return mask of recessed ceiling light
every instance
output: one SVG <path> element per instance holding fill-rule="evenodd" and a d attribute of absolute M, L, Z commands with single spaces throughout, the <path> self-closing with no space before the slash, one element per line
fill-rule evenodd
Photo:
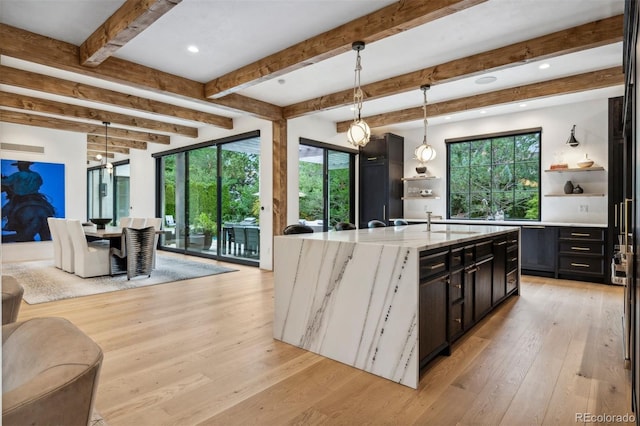
<path fill-rule="evenodd" d="M 284 79 L 278 79 L 277 82 L 282 85 L 286 83 L 286 80 Z"/>
<path fill-rule="evenodd" d="M 521 103 L 519 106 L 523 108 L 527 106 L 527 104 L 525 103 Z"/>
<path fill-rule="evenodd" d="M 482 110 L 481 109 L 480 114 L 485 114 L 488 112 L 486 110 Z"/>
<path fill-rule="evenodd" d="M 445 120 L 450 120 L 451 118 L 451 116 L 445 116 Z"/>
<path fill-rule="evenodd" d="M 475 81 L 476 84 L 489 84 L 494 82 L 498 79 L 494 76 L 484 76 L 486 77 L 481 77 L 476 80 Z"/>
<path fill-rule="evenodd" d="M 539 65 L 539 69 L 546 69 L 550 68 L 550 64 L 546 63 L 542 63 L 544 64 Z"/>
<path fill-rule="evenodd" d="M 197 53 L 199 52 L 199 48 L 198 47 L 194 45 L 191 45 L 187 47 L 187 50 L 192 53 Z"/>

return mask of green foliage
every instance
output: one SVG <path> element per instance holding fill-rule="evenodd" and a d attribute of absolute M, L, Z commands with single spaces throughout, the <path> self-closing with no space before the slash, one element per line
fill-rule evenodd
<path fill-rule="evenodd" d="M 198 215 L 197 222 L 197 227 L 202 230 L 202 231 L 206 236 L 207 234 L 211 235 L 215 234 L 217 230 L 217 222 L 213 219 L 212 215 L 204 212 L 203 212 Z"/>
<path fill-rule="evenodd" d="M 506 219 L 539 219 L 539 186 L 540 172 L 539 165 L 540 145 L 539 132 L 528 134 L 454 143 L 449 144 L 449 217 L 483 219 L 499 210 L 503 211 Z"/>

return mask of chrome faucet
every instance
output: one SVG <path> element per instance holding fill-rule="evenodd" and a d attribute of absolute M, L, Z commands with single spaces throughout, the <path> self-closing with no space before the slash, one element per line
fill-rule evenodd
<path fill-rule="evenodd" d="M 432 212 L 430 211 L 426 211 L 427 217 L 427 230 L 428 232 L 431 231 L 431 218 Z"/>

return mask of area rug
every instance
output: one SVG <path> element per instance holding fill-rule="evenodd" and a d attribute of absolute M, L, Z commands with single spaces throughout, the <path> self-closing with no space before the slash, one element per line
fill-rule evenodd
<path fill-rule="evenodd" d="M 24 288 L 23 299 L 29 304 L 34 304 L 134 288 L 159 284 L 237 271 L 236 269 L 200 262 L 158 255 L 156 261 L 156 267 L 152 272 L 150 277 L 144 276 L 137 276 L 128 281 L 126 274 L 112 276 L 105 276 L 90 278 L 82 278 L 54 267 L 51 260 L 2 264 L 2 274 L 14 276 Z"/>

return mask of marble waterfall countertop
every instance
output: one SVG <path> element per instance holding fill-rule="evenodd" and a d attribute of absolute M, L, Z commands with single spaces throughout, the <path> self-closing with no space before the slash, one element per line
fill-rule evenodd
<path fill-rule="evenodd" d="M 516 227 L 485 225 L 432 225 L 431 232 L 427 232 L 425 224 L 283 236 L 274 238 L 274 338 L 417 389 L 419 377 L 418 337 L 419 251 L 457 244 L 520 229 Z"/>
<path fill-rule="evenodd" d="M 455 219 L 433 219 L 431 224 L 458 224 L 481 225 L 491 224 L 493 225 L 516 226 L 547 226 L 570 227 L 586 227 L 605 228 L 609 226 L 605 223 L 590 223 L 568 222 L 533 221 L 528 221 L 524 220 L 518 221 L 505 221 L 483 220 Z M 428 219 L 424 218 L 405 218 L 403 219 L 410 223 L 424 223 Z"/>

